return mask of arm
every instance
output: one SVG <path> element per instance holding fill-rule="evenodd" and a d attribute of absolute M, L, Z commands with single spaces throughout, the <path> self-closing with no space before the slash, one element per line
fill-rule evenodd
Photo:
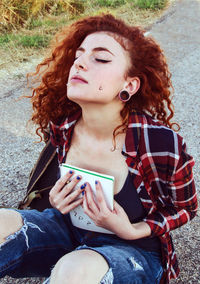
<path fill-rule="evenodd" d="M 182 138 L 179 136 L 177 136 L 178 140 L 178 155 L 171 155 L 168 159 L 168 175 L 167 180 L 164 186 L 163 185 L 159 173 L 159 169 L 157 172 L 160 179 L 159 181 L 152 181 L 151 185 L 154 191 L 158 191 L 158 186 L 164 189 L 163 195 L 162 195 L 160 201 L 158 198 L 157 206 L 156 210 L 145 218 L 144 220 L 150 227 L 152 232 L 151 235 L 154 236 L 158 236 L 163 234 L 183 225 L 193 218 L 196 214 L 197 210 L 197 197 L 194 182 L 192 171 L 194 164 L 193 158 L 186 153 L 186 145 L 182 142 Z"/>
<path fill-rule="evenodd" d="M 103 197 L 101 195 L 100 185 L 96 187 L 98 198 L 98 206 L 96 206 L 93 200 L 88 186 L 86 191 L 86 195 L 83 203 L 85 211 L 94 221 L 98 225 L 112 231 L 121 238 L 132 240 L 150 236 L 157 236 L 162 235 L 167 232 L 181 226 L 190 220 L 195 216 L 197 209 L 197 200 L 193 177 L 192 170 L 194 163 L 193 159 L 186 152 L 185 144 L 182 144 L 182 140 L 179 136 L 179 145 L 177 154 L 169 154 L 163 161 L 165 168 L 164 172 L 162 167 L 160 167 L 161 163 L 160 156 L 154 157 L 155 168 L 157 169 L 154 173 L 156 177 L 150 172 L 151 178 L 149 183 L 150 191 L 152 195 L 153 202 L 155 206 L 153 212 L 146 217 L 143 221 L 135 224 L 131 224 L 126 214 L 121 206 L 115 202 L 115 208 L 114 212 L 110 212 L 106 207 L 103 201 Z M 146 160 L 149 156 L 145 154 L 145 158 Z M 144 164 L 149 165 L 145 159 Z"/>
<path fill-rule="evenodd" d="M 141 238 L 149 236 L 151 234 L 151 230 L 149 226 L 144 222 L 140 222 L 136 224 L 131 224 L 127 215 L 123 208 L 114 200 L 114 210 L 112 211 L 108 208 L 105 200 L 101 184 L 98 181 L 96 184 L 96 203 L 94 200 L 92 190 L 90 185 L 88 182 L 85 188 L 85 192 L 83 200 L 83 208 L 85 213 L 93 220 L 96 225 L 104 228 L 111 231 L 121 238 L 128 240 L 132 240 Z"/>

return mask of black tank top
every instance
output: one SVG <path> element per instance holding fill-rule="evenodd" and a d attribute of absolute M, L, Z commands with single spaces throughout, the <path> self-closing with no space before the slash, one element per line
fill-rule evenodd
<path fill-rule="evenodd" d="M 133 182 L 133 177 L 130 172 L 129 172 L 125 182 L 122 188 L 118 193 L 114 195 L 114 199 L 122 206 L 128 216 L 131 223 L 136 223 L 140 221 L 142 221 L 145 216 L 145 213 L 144 208 L 134 187 Z M 124 240 L 129 244 L 136 245 L 139 247 L 148 251 L 155 251 L 160 253 L 161 249 L 161 246 L 160 241 L 158 237 L 145 237 L 147 238 L 143 238 L 135 240 Z M 83 229 L 77 228 L 78 232 L 84 235 L 89 231 Z M 110 234 L 106 234 L 118 239 L 120 238 L 116 235 Z M 58 170 L 58 178 L 60 178 L 60 170 Z M 104 233 L 99 233 L 102 234 Z"/>
<path fill-rule="evenodd" d="M 114 195 L 114 199 L 121 205 L 128 216 L 131 223 L 136 223 L 142 221 L 145 216 L 145 213 L 144 208 L 134 187 L 133 182 L 133 178 L 130 172 L 129 173 L 123 186 L 119 193 L 118 193 Z M 137 246 L 149 251 L 160 251 L 161 246 L 160 241 L 158 237 L 145 237 L 147 238 L 143 238 L 135 240 L 125 241 L 130 244 L 137 245 Z"/>

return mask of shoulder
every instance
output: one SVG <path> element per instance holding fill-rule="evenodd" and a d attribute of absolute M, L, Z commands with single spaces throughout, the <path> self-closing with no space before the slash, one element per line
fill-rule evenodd
<path fill-rule="evenodd" d="M 179 151 L 183 144 L 183 139 L 180 135 L 170 128 L 164 125 L 159 121 L 155 119 L 146 113 L 134 112 L 130 116 L 129 125 L 128 127 L 133 129 L 135 128 L 139 128 L 140 135 L 139 144 L 140 150 L 145 153 L 157 153 L 162 152 L 162 155 L 167 155 L 170 153 L 178 154 Z"/>

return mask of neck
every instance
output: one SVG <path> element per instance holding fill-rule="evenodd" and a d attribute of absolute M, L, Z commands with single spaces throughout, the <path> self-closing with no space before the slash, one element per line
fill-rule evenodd
<path fill-rule="evenodd" d="M 106 140 L 112 138 L 114 129 L 122 123 L 122 119 L 120 113 L 122 106 L 117 105 L 102 105 L 86 104 L 88 105 L 83 105 L 81 106 L 82 110 L 82 116 L 80 120 L 79 125 L 88 135 L 93 136 L 99 139 L 103 139 Z"/>

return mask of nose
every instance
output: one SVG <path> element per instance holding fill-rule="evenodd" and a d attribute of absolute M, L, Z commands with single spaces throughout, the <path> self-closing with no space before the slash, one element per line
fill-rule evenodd
<path fill-rule="evenodd" d="M 87 70 L 87 65 L 85 59 L 84 60 L 83 55 L 80 56 L 80 57 L 76 59 L 75 64 L 75 68 L 78 70 Z"/>

